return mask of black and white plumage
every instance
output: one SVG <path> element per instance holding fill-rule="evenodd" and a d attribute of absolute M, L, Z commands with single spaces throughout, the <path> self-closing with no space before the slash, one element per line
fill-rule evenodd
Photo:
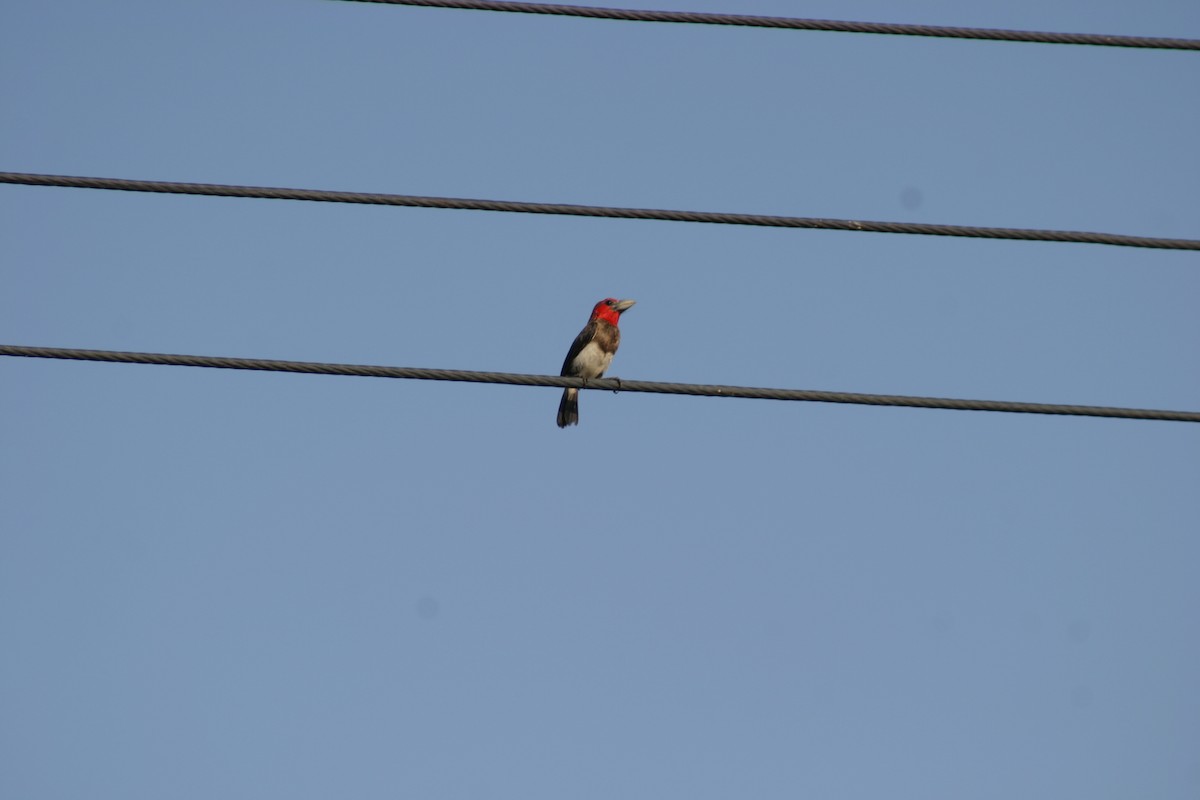
<path fill-rule="evenodd" d="M 561 376 L 579 377 L 588 380 L 602 377 L 610 365 L 620 343 L 621 335 L 618 326 L 620 315 L 636 303 L 632 300 L 617 300 L 609 297 L 594 307 L 588 322 L 575 339 L 563 363 Z M 578 423 L 578 389 L 570 388 L 564 390 L 558 411 L 557 424 L 561 429 Z"/>

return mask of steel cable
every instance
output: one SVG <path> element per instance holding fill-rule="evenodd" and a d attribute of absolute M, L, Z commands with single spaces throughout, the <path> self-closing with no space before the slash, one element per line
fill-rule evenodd
<path fill-rule="evenodd" d="M 0 345 L 0 356 L 161 365 L 402 379 L 449 381 L 561 388 L 571 387 L 587 389 L 700 396 L 944 409 L 1187 422 L 1200 422 L 1200 412 L 1075 405 L 872 394 L 626 380 L 612 378 L 584 381 L 580 378 L 545 375 L 274 360 L 81 349 Z"/>
<path fill-rule="evenodd" d="M 665 11 L 594 7 L 524 2 L 492 2 L 488 0 L 352 0 L 358 2 L 454 9 L 480 10 L 646 22 L 680 23 L 861 33 L 1041 43 L 1183 50 L 1200 50 L 1200 40 L 1195 39 L 1049 32 L 908 24 L 860 22 L 732 14 Z"/>
<path fill-rule="evenodd" d="M 398 206 L 668 221 L 774 227 L 1016 240 L 1080 243 L 1176 250 L 1200 250 L 1200 240 L 1150 237 L 1096 232 L 969 226 L 942 224 L 853 220 L 750 214 L 582 205 L 321 190 L 177 182 L 5 172 L 0 172 L 0 183 L 145 192 Z"/>

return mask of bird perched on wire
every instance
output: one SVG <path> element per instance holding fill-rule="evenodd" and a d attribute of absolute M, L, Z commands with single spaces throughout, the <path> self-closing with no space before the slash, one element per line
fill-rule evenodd
<path fill-rule="evenodd" d="M 588 322 L 574 341 L 564 361 L 561 372 L 562 376 L 579 377 L 585 380 L 601 378 L 611 363 L 620 343 L 619 319 L 621 315 L 635 304 L 635 300 L 607 298 L 594 306 Z M 578 389 L 568 387 L 564 392 L 558 409 L 557 424 L 561 428 L 578 423 Z"/>

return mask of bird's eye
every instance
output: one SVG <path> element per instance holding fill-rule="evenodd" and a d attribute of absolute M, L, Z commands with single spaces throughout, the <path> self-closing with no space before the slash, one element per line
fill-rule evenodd
<path fill-rule="evenodd" d="M 606 304 L 611 307 L 615 305 L 615 301 L 610 299 L 606 301 Z"/>

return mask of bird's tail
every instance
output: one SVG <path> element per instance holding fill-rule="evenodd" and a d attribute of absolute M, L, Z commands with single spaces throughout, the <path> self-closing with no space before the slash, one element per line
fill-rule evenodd
<path fill-rule="evenodd" d="M 578 399 L 579 389 L 568 388 L 564 390 L 558 411 L 557 422 L 558 427 L 564 428 L 570 425 L 574 425 L 578 424 Z"/>

